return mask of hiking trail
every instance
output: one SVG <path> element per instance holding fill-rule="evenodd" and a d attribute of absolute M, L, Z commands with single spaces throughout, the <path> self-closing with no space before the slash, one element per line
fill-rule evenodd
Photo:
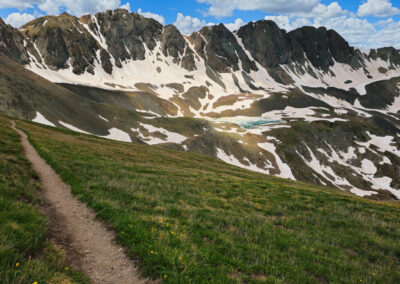
<path fill-rule="evenodd" d="M 56 244 L 61 246 L 66 252 L 67 258 L 73 267 L 82 272 L 90 279 L 92 283 L 115 284 L 147 283 L 147 281 L 141 277 L 140 273 L 133 260 L 126 256 L 122 248 L 116 244 L 114 240 L 115 234 L 111 231 L 101 222 L 95 219 L 96 214 L 83 203 L 73 196 L 68 185 L 65 184 L 60 177 L 40 156 L 28 140 L 27 135 L 22 131 L 16 128 L 14 120 L 11 127 L 21 136 L 21 143 L 24 149 L 26 157 L 32 164 L 33 168 L 38 174 L 40 178 L 44 201 L 47 207 L 46 212 L 50 220 L 50 230 L 56 239 Z M 69 253 L 73 256 L 71 261 Z"/>

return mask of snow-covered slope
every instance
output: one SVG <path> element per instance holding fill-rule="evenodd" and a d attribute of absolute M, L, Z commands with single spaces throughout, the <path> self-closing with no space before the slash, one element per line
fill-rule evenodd
<path fill-rule="evenodd" d="M 190 36 L 182 36 L 174 26 L 163 26 L 155 21 L 124 10 L 114 10 L 78 18 L 65 14 L 55 17 L 39 18 L 14 31 L 14 44 L 9 48 L 26 57 L 22 62 L 26 69 L 53 83 L 59 84 L 84 100 L 83 104 L 74 99 L 70 106 L 77 104 L 86 108 L 91 121 L 83 121 L 81 117 L 67 115 L 49 101 L 48 106 L 31 104 L 27 118 L 37 122 L 127 142 L 141 142 L 211 155 L 236 166 L 280 177 L 332 186 L 362 196 L 377 198 L 400 197 L 400 156 L 399 152 L 400 126 L 400 52 L 392 47 L 366 51 L 353 48 L 336 32 L 322 28 L 305 27 L 288 33 L 269 20 L 250 23 L 233 34 L 222 25 L 206 27 Z"/>

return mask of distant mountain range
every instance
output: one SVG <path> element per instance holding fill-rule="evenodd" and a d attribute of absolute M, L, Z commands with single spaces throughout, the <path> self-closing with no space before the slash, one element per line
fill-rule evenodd
<path fill-rule="evenodd" d="M 255 171 L 300 181 L 331 186 L 365 197 L 377 199 L 400 199 L 400 51 L 390 47 L 378 49 L 362 50 L 350 46 L 337 32 L 323 28 L 303 27 L 288 33 L 270 21 L 252 22 L 231 33 L 223 24 L 203 28 L 189 36 L 183 36 L 174 25 L 164 26 L 154 20 L 120 9 L 77 18 L 67 14 L 39 18 L 16 30 L 0 20 L 0 112 L 11 116 L 122 141 L 144 143 L 200 153 L 219 158 L 225 162 Z"/>

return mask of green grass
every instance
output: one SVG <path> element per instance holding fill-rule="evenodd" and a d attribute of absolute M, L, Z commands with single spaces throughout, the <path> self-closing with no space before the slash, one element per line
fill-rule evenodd
<path fill-rule="evenodd" d="M 63 253 L 53 243 L 45 241 L 47 222 L 46 218 L 35 208 L 39 204 L 40 186 L 39 179 L 24 156 L 19 140 L 19 136 L 10 128 L 10 121 L 0 116 L 0 283 L 62 283 L 86 283 L 82 276 L 71 270 L 65 271 L 66 266 Z"/>
<path fill-rule="evenodd" d="M 131 256 L 138 257 L 144 275 L 159 278 L 168 283 L 388 283 L 400 283 L 400 208 L 398 204 L 378 203 L 343 194 L 333 189 L 292 182 L 243 170 L 204 156 L 142 145 L 120 143 L 45 127 L 19 122 L 41 154 L 72 188 L 73 193 L 98 212 L 98 217 L 107 222 L 116 230 L 118 241 L 127 248 Z"/>

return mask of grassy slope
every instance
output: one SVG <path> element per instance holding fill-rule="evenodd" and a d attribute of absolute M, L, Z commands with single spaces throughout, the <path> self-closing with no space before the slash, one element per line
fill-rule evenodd
<path fill-rule="evenodd" d="M 66 281 L 65 283 L 80 282 L 85 283 L 80 276 L 70 270 L 66 272 L 62 253 L 51 243 L 45 242 L 45 236 L 47 223 L 46 219 L 35 207 L 38 203 L 39 187 L 38 176 L 31 168 L 29 162 L 25 159 L 18 135 L 10 128 L 10 121 L 0 116 L 0 283 L 31 283 L 35 282 L 42 283 L 59 283 Z"/>
<path fill-rule="evenodd" d="M 141 145 L 120 143 L 54 129 L 19 122 L 41 154 L 72 187 L 73 192 L 97 211 L 100 218 L 109 222 L 118 234 L 118 241 L 140 260 L 144 273 L 171 283 L 229 283 L 233 282 L 304 283 L 322 282 L 353 283 L 400 283 L 400 209 L 398 205 L 373 202 L 342 194 L 334 190 L 279 179 L 243 170 L 203 156 Z"/>

